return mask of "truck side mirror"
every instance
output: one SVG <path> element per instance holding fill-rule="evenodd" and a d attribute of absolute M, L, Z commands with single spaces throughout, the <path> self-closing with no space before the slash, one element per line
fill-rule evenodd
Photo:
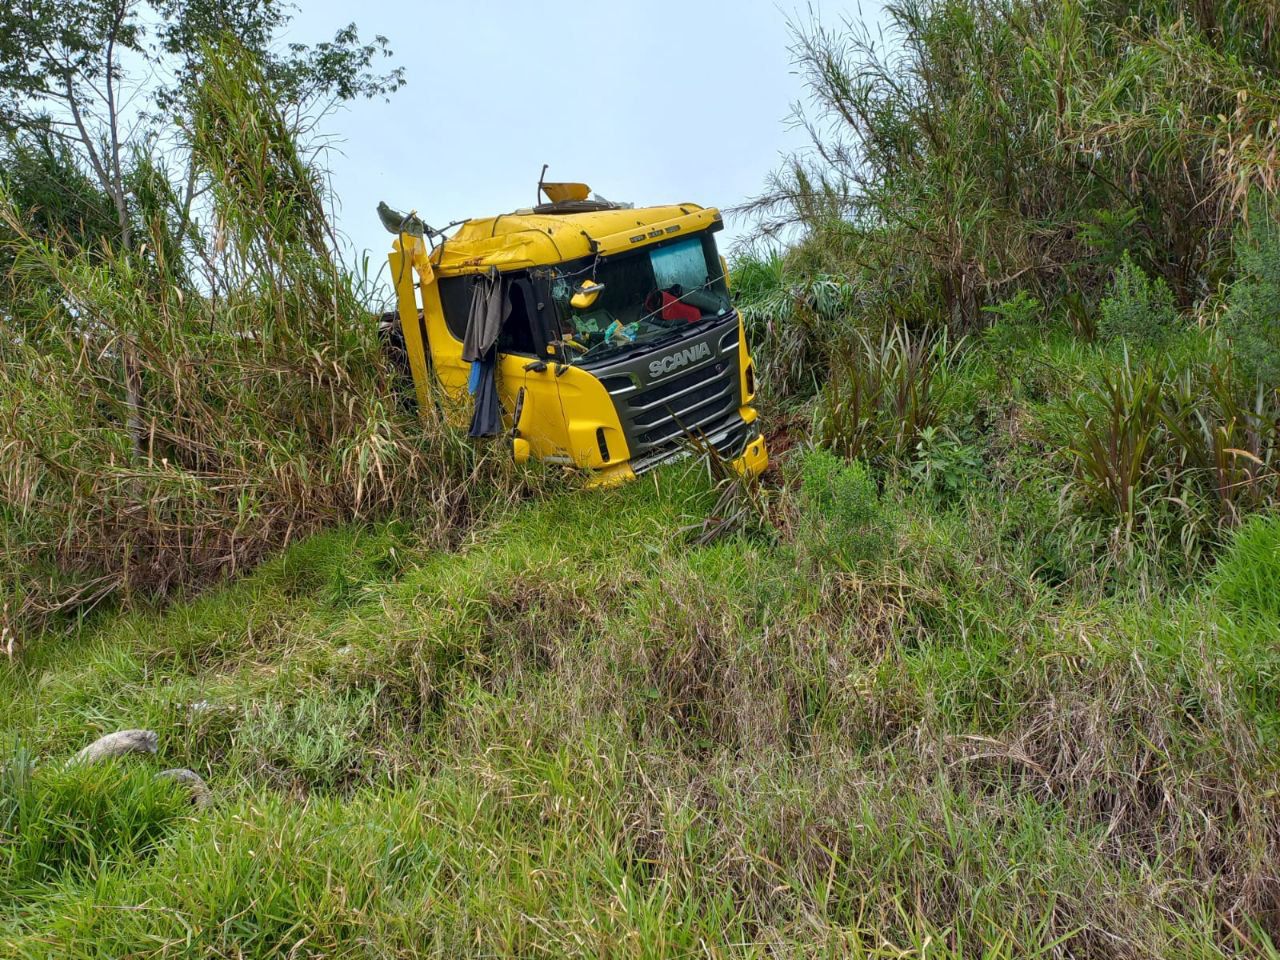
<path fill-rule="evenodd" d="M 592 306 L 604 288 L 605 284 L 590 280 L 584 280 L 575 291 L 570 300 L 570 306 L 579 310 L 586 309 Z"/>

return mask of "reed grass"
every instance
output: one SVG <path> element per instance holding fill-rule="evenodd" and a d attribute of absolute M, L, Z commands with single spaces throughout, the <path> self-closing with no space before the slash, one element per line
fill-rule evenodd
<path fill-rule="evenodd" d="M 163 217 L 151 223 L 151 240 L 139 249 L 80 249 L 32 231 L 11 198 L 0 195 L 10 269 L 0 308 L 0 535 L 7 628 L 16 633 L 105 602 L 175 593 L 247 570 L 267 552 L 331 524 L 401 513 L 441 538 L 470 521 L 504 470 L 429 411 L 405 413 L 378 341 L 370 289 L 342 263 L 332 231 L 321 173 L 304 155 L 298 131 L 274 100 L 260 64 L 231 44 L 210 50 L 186 115 L 180 116 L 209 206 L 206 227 L 185 268 L 162 259 L 172 246 Z"/>

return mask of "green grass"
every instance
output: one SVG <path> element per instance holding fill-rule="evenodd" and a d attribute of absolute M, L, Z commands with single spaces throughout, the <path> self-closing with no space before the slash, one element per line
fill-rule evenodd
<path fill-rule="evenodd" d="M 715 494 L 697 468 L 672 468 L 617 491 L 569 494 L 514 507 L 450 552 L 420 546 L 408 527 L 346 528 L 302 542 L 235 584 L 163 612 L 104 617 L 59 642 L 39 645 L 0 678 L 0 730 L 35 766 L 7 762 L 0 868 L 0 955 L 25 957 L 308 956 L 1274 956 L 1265 904 L 1280 776 L 1270 745 L 1280 727 L 1280 635 L 1265 568 L 1280 542 L 1274 518 L 1246 526 L 1210 577 L 1159 603 L 1044 583 L 1029 551 L 977 494 L 949 507 L 887 480 L 885 570 L 868 579 L 802 559 L 786 535 L 737 537 L 694 548 L 677 531 L 710 510 Z M 63 771 L 61 762 L 103 731 L 146 725 L 160 734 L 159 756 Z M 206 776 L 217 802 L 198 814 L 152 773 L 186 765 Z M 799 505 L 783 490 L 773 505 L 780 518 Z"/>

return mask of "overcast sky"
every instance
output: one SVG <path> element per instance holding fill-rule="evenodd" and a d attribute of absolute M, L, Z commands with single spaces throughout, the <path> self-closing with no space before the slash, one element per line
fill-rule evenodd
<path fill-rule="evenodd" d="M 354 19 L 363 36 L 387 35 L 408 83 L 387 102 L 350 103 L 321 126 L 335 141 L 330 159 L 340 227 L 356 251 L 371 250 L 376 270 L 390 243 L 374 212 L 379 199 L 403 210 L 415 207 L 428 223 L 439 226 L 468 216 L 486 216 L 533 204 L 541 164 L 549 163 L 548 180 L 582 180 L 608 199 L 647 204 L 687 201 L 726 208 L 756 194 L 783 154 L 804 145 L 804 135 L 786 126 L 791 104 L 805 94 L 789 55 L 788 17 L 808 18 L 809 7 L 792 0 L 597 2 L 570 0 L 353 4 L 336 0 L 298 0 L 299 11 L 285 40 L 315 43 Z M 847 16 L 878 18 L 880 0 L 825 0 L 818 9 L 823 21 L 834 25 Z M 739 237 L 746 225 L 729 220 L 727 236 Z"/>

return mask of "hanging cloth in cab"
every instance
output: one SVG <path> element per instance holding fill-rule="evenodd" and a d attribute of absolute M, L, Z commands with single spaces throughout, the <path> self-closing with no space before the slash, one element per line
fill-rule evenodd
<path fill-rule="evenodd" d="M 501 407 L 496 384 L 496 369 L 497 365 L 496 352 L 491 351 L 489 358 L 473 362 L 470 387 L 473 395 L 473 413 L 468 436 L 478 438 L 497 435 L 502 431 Z"/>
<path fill-rule="evenodd" d="M 471 302 L 463 341 L 462 360 L 469 362 L 480 361 L 491 351 L 510 312 L 510 306 L 503 280 L 497 269 L 491 267 L 488 273 L 476 278 L 473 288 Z"/>

